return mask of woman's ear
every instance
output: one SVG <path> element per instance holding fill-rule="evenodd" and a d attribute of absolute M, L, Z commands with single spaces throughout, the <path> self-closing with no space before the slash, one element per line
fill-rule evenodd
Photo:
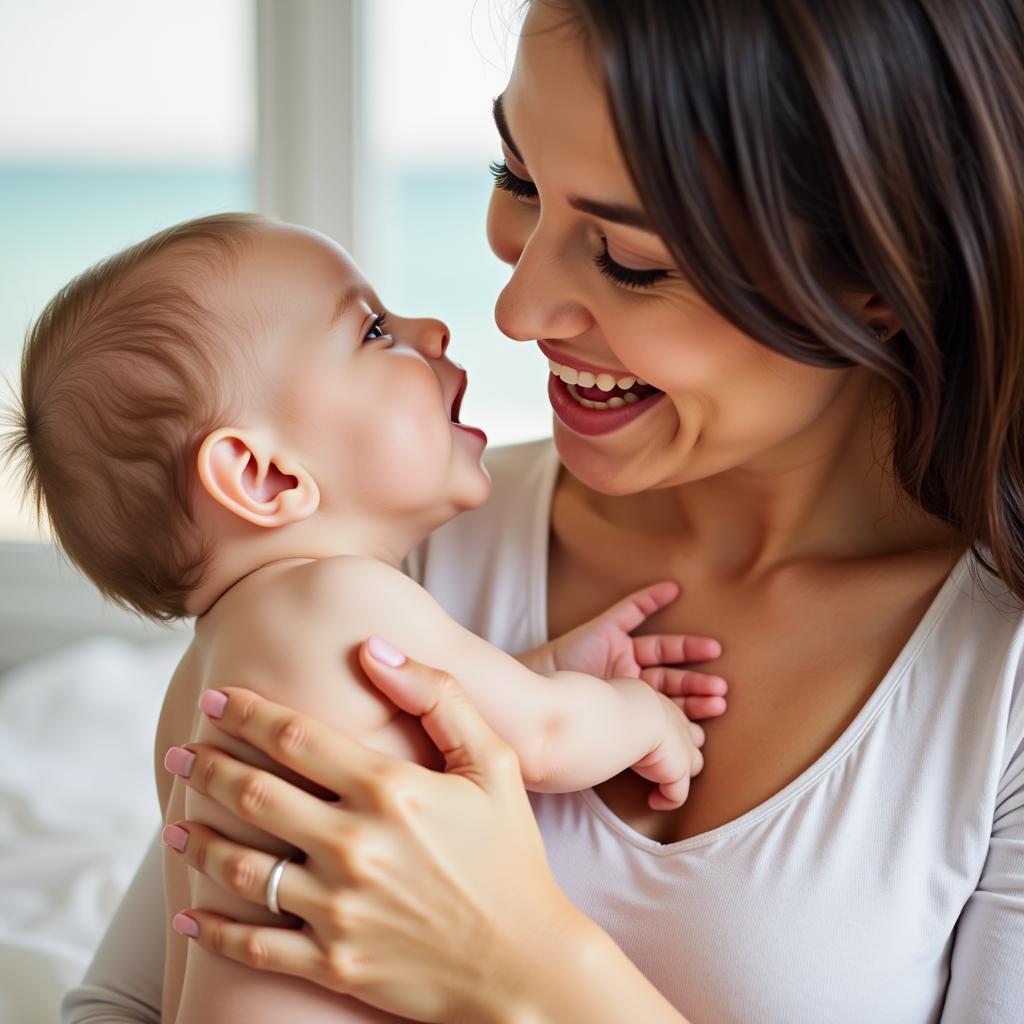
<path fill-rule="evenodd" d="M 882 340 L 886 340 L 892 337 L 902 329 L 900 323 L 891 309 L 881 298 L 877 293 L 866 293 L 853 297 L 852 308 L 856 311 L 863 323 L 875 333 Z"/>
<path fill-rule="evenodd" d="M 320 505 L 320 492 L 315 480 L 301 465 L 276 448 L 271 437 L 257 431 L 229 427 L 216 429 L 204 439 L 199 451 L 197 469 L 202 486 L 217 503 L 244 520 L 260 527 L 271 528 L 302 521 L 314 513 Z"/>

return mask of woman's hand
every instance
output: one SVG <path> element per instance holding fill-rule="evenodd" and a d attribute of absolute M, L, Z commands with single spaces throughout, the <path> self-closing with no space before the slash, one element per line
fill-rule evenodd
<path fill-rule="evenodd" d="M 298 929 L 245 925 L 197 909 L 175 919 L 178 930 L 198 931 L 193 940 L 209 951 L 260 969 L 296 975 L 403 1017 L 426 1021 L 509 1019 L 508 1012 L 525 1001 L 534 969 L 578 942 L 581 949 L 594 926 L 572 906 L 554 883 L 512 749 L 487 726 L 455 681 L 444 673 L 405 660 L 391 667 L 371 655 L 388 647 L 372 641 L 361 648 L 360 660 L 369 678 L 402 710 L 417 716 L 446 761 L 444 774 L 372 751 L 318 722 L 238 688 L 205 693 L 201 705 L 219 727 L 341 799 L 329 802 L 206 745 L 189 745 L 196 756 L 187 783 L 240 818 L 304 850 L 306 861 L 286 864 L 278 892 L 279 908 L 304 922 Z M 208 828 L 186 821 L 177 824 L 189 834 L 183 855 L 189 865 L 249 901 L 265 906 L 267 883 L 274 857 L 233 843 Z"/>

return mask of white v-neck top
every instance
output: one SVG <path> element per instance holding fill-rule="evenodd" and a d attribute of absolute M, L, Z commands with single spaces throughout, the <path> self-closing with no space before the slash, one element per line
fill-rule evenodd
<path fill-rule="evenodd" d="M 625 825 L 592 790 L 569 794 L 530 794 L 553 872 L 568 896 L 611 935 L 661 992 L 695 1024 L 969 1024 L 1024 1023 L 1024 694 L 1020 675 L 1024 617 L 1000 584 L 981 570 L 987 591 L 976 588 L 967 556 L 960 560 L 878 688 L 835 744 L 780 793 L 728 824 L 681 842 L 660 845 Z M 559 464 L 550 441 L 494 450 L 487 458 L 495 486 L 490 502 L 439 529 L 410 561 L 409 569 L 458 621 L 507 651 L 523 651 L 546 641 L 546 590 L 550 503 Z M 162 952 L 159 850 L 155 844 L 82 984 L 64 1000 L 65 1022 L 157 1020 Z"/>
<path fill-rule="evenodd" d="M 1024 1022 L 1024 695 L 1021 682 L 1022 614 L 999 610 L 972 582 L 967 555 L 960 560 L 915 631 L 862 710 L 832 747 L 781 792 L 730 823 L 683 841 L 664 845 L 645 837 L 618 819 L 591 788 L 576 794 L 530 794 L 554 875 L 575 904 L 601 925 L 659 989 L 696 1024 L 787 1024 Z M 493 495 L 487 505 L 439 529 L 420 551 L 411 571 L 457 620 L 507 651 L 527 650 L 546 641 L 548 545 L 551 497 L 559 463 L 550 441 L 492 452 Z M 987 586 L 1011 608 L 1005 589 L 986 573 Z"/>

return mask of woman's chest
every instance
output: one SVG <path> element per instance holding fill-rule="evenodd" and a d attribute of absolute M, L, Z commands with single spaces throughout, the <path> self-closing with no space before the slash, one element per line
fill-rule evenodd
<path fill-rule="evenodd" d="M 655 812 L 646 807 L 649 784 L 627 771 L 595 788 L 614 815 L 645 836 L 662 843 L 676 842 L 717 828 L 765 802 L 800 775 L 832 746 L 861 710 L 910 638 L 949 572 L 954 556 L 923 555 L 856 567 L 784 571 L 753 585 L 703 586 L 687 565 L 649 556 L 640 543 L 631 556 L 629 538 L 624 534 L 614 548 L 617 558 L 595 558 L 593 546 L 564 544 L 553 536 L 549 564 L 549 631 L 554 637 L 593 616 L 633 589 L 661 579 L 675 579 L 683 588 L 679 600 L 646 623 L 638 632 L 671 632 L 712 636 L 722 642 L 723 655 L 706 669 L 724 677 L 730 686 L 726 714 L 705 722 L 704 770 L 693 782 L 688 802 L 675 813 Z"/>
<path fill-rule="evenodd" d="M 893 830 L 865 817 L 856 822 L 832 809 L 834 792 L 804 793 L 782 813 L 773 814 L 737 832 L 678 848 L 648 849 L 622 829 L 590 794 L 530 794 L 553 874 L 566 896 L 604 930 L 668 999 L 691 1020 L 720 1022 L 785 1021 L 789 1024 L 851 1024 L 855 1021 L 924 1022 L 937 1020 L 948 978 L 949 939 L 971 885 L 960 878 L 955 890 L 944 875 L 945 850 L 926 835 L 933 859 L 922 859 L 920 845 L 893 841 L 919 832 L 899 825 Z"/>

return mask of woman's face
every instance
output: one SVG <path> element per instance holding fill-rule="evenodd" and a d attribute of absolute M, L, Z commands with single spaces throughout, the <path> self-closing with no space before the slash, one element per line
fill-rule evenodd
<path fill-rule="evenodd" d="M 499 174 L 488 217 L 488 238 L 493 251 L 514 270 L 496 305 L 497 326 L 513 340 L 536 340 L 542 352 L 562 368 L 548 380 L 555 417 L 555 438 L 562 460 L 576 477 L 603 494 L 635 493 L 707 477 L 739 466 L 776 472 L 820 454 L 821 437 L 836 433 L 814 429 L 823 416 L 850 415 L 850 403 L 836 398 L 861 371 L 822 370 L 792 361 L 755 342 L 710 308 L 679 273 L 657 232 L 643 228 L 643 209 L 620 152 L 596 70 L 577 25 L 542 0 L 534 0 L 527 18 L 510 81 L 495 109 L 508 173 Z M 638 377 L 662 392 L 650 397 L 650 387 L 608 408 L 581 406 L 579 397 L 599 398 L 601 392 L 570 386 L 574 371 L 607 372 L 604 382 Z M 738 206 L 711 181 L 722 224 L 755 281 L 768 279 L 746 239 L 744 216 Z"/>

